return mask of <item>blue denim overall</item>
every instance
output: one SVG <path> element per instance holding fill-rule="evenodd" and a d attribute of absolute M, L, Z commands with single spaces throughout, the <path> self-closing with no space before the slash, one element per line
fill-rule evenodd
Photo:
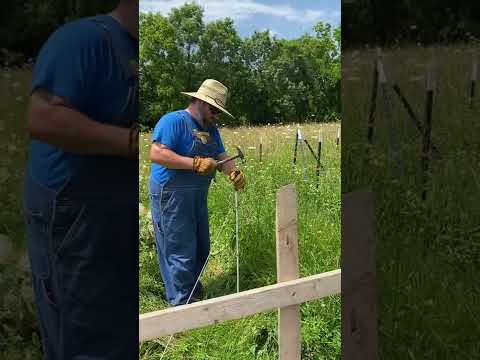
<path fill-rule="evenodd" d="M 163 279 L 168 303 L 172 305 L 180 305 L 186 303 L 193 288 L 208 257 L 210 245 L 207 200 L 209 186 L 213 175 L 203 176 L 197 174 L 190 170 L 179 170 L 164 184 L 160 184 L 151 177 L 150 182 L 150 197 L 152 217 L 154 225 L 158 259 L 161 275 Z M 189 152 L 186 156 L 192 157 L 197 156 L 214 158 L 218 156 L 218 146 L 214 141 L 210 141 L 205 144 L 194 135 L 192 124 L 190 126 L 193 142 Z M 190 124 L 190 119 L 185 120 Z"/>
<path fill-rule="evenodd" d="M 60 188 L 54 190 L 39 183 L 33 174 L 27 170 L 24 191 L 24 212 L 26 223 L 27 243 L 32 273 L 32 280 L 40 323 L 44 358 L 50 360 L 77 359 L 138 359 L 138 162 L 111 156 L 79 156 L 77 172 L 69 177 Z M 122 62 L 121 58 L 124 77 L 121 81 L 126 85 L 123 109 L 110 123 L 115 125 L 128 127 L 138 114 L 137 81 L 133 79 L 130 64 Z M 106 31 L 115 50 L 120 52 L 114 32 L 110 32 L 100 17 L 91 19 Z"/>

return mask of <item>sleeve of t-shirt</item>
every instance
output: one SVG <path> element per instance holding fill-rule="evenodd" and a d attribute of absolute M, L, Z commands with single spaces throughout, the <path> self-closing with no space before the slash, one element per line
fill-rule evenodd
<path fill-rule="evenodd" d="M 95 85 L 96 70 L 100 67 L 99 61 L 103 58 L 102 54 L 104 50 L 105 38 L 95 24 L 85 21 L 66 24 L 54 32 L 40 50 L 34 66 L 32 79 L 31 92 L 39 88 L 45 89 L 51 94 L 64 98 L 70 104 L 79 110 L 87 106 L 92 89 Z"/>
<path fill-rule="evenodd" d="M 169 113 L 161 118 L 155 127 L 153 132 L 152 139 L 153 143 L 157 142 L 166 146 L 173 151 L 177 150 L 179 140 L 181 136 L 181 125 L 179 120 L 174 113 Z"/>
<path fill-rule="evenodd" d="M 219 129 L 215 127 L 212 133 L 212 136 L 214 140 L 217 144 L 218 148 L 218 154 L 221 154 L 225 152 L 225 150 L 224 145 L 219 132 L 218 130 Z"/>

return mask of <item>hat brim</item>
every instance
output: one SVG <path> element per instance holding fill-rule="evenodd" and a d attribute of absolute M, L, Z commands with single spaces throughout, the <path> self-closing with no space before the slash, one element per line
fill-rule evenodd
<path fill-rule="evenodd" d="M 215 101 L 213 99 L 203 95 L 203 94 L 195 92 L 182 92 L 180 93 L 188 96 L 197 98 L 215 107 L 223 112 L 232 118 L 236 118 L 233 115 L 224 108 L 215 103 Z"/>

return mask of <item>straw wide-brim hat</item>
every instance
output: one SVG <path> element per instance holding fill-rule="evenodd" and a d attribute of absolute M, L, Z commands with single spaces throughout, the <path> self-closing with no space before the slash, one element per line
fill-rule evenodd
<path fill-rule="evenodd" d="M 213 79 L 207 79 L 202 83 L 197 92 L 180 92 L 183 94 L 188 96 L 197 98 L 217 108 L 231 117 L 234 118 L 234 116 L 225 109 L 226 105 L 227 98 L 228 92 L 228 88 L 218 81 Z"/>

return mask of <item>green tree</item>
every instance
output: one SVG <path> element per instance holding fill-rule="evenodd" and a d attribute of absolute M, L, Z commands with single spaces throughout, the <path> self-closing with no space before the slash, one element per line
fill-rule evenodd
<path fill-rule="evenodd" d="M 236 116 L 235 120 L 225 117 L 220 121 L 228 125 L 261 124 L 280 122 L 320 121 L 340 118 L 340 28 L 332 29 L 330 25 L 322 23 L 315 24 L 314 35 L 307 35 L 291 40 L 278 40 L 267 31 L 257 32 L 245 39 L 240 38 L 230 17 L 203 25 L 203 11 L 197 4 L 189 3 L 169 13 L 168 17 L 157 14 L 141 14 L 140 21 L 140 122 L 148 126 L 153 126 L 161 115 L 185 106 L 188 99 L 180 95 L 180 91 L 194 91 L 206 77 L 217 79 L 229 87 L 228 109 Z"/>
<path fill-rule="evenodd" d="M 194 85 L 198 80 L 197 68 L 196 64 L 198 60 L 196 56 L 199 48 L 200 37 L 204 31 L 203 14 L 203 9 L 194 3 L 188 3 L 180 8 L 174 8 L 169 16 L 169 20 L 175 30 L 176 38 L 176 43 L 183 53 L 183 61 L 178 64 L 178 76 L 185 76 L 184 82 L 187 89 L 192 89 Z"/>
<path fill-rule="evenodd" d="M 177 45 L 176 32 L 169 20 L 160 14 L 140 14 L 140 39 L 139 43 L 140 49 L 139 65 L 140 85 L 140 123 L 150 125 L 155 123 L 160 115 L 168 111 L 172 111 L 182 105 L 178 96 L 179 92 L 184 90 L 184 84 L 178 76 L 178 64 L 183 63 L 183 54 Z"/>
<path fill-rule="evenodd" d="M 40 48 L 52 32 L 67 21 L 82 17 L 90 16 L 111 11 L 117 4 L 119 0 L 107 0 L 103 1 L 87 0 L 28 0 L 22 1 L 6 0 L 2 2 L 2 10 L 0 13 L 0 32 L 1 46 L 3 50 L 0 54 L 0 64 L 5 63 L 11 53 L 20 54 L 14 58 L 18 59 L 15 65 L 19 65 L 27 59 L 36 56 Z"/>
<path fill-rule="evenodd" d="M 278 43 L 276 39 L 270 35 L 269 31 L 255 32 L 250 38 L 246 38 L 242 45 L 241 52 L 242 60 L 245 67 L 245 72 L 243 86 L 242 109 L 244 110 L 245 116 L 252 124 L 258 124 L 267 119 L 273 119 L 274 115 L 272 98 L 274 97 L 272 90 L 272 82 L 273 80 L 268 71 L 269 64 L 274 55 L 278 50 Z"/>
<path fill-rule="evenodd" d="M 244 81 L 243 76 L 245 72 L 241 59 L 239 50 L 241 47 L 242 41 L 235 30 L 233 20 L 227 17 L 226 19 L 213 22 L 207 25 L 200 41 L 199 57 L 199 61 L 198 65 L 203 78 L 214 78 L 225 84 L 229 89 L 229 107 L 235 115 L 241 115 L 242 111 L 241 106 L 241 98 L 243 95 L 240 90 Z"/>

